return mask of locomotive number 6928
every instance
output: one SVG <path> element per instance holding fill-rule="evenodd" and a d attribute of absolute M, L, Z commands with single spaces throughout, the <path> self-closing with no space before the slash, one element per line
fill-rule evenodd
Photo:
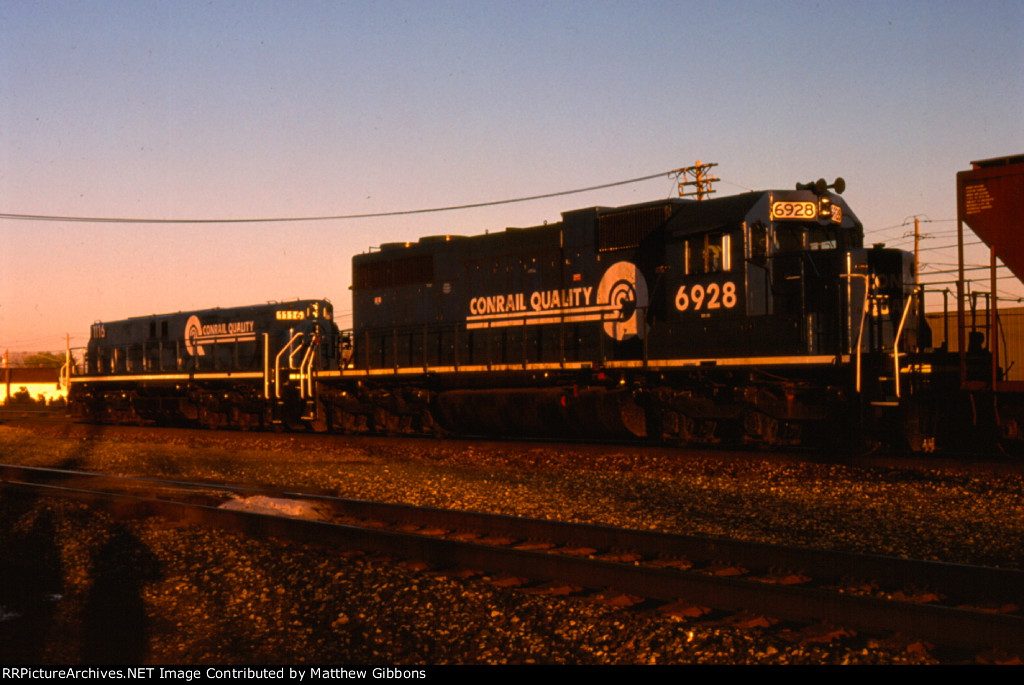
<path fill-rule="evenodd" d="M 800 202 L 773 202 L 771 206 L 771 220 L 783 220 L 790 219 L 797 220 L 812 219 L 817 216 L 817 205 L 813 202 L 802 201 Z"/>
<path fill-rule="evenodd" d="M 692 286 L 682 285 L 677 291 L 675 303 L 678 311 L 701 310 L 732 309 L 737 304 L 736 286 L 733 281 L 727 281 L 721 284 L 714 282 L 704 285 L 697 284 Z"/>

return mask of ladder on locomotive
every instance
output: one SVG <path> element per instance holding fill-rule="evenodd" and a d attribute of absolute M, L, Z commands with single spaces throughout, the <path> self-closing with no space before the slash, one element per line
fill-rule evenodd
<path fill-rule="evenodd" d="M 898 407 L 906 389 L 906 372 L 901 367 L 901 357 L 908 354 L 900 349 L 907 346 L 906 332 L 909 315 L 923 300 L 924 293 L 921 286 L 917 286 L 904 301 L 903 307 L 894 310 L 884 302 L 885 297 L 878 297 L 872 292 L 867 278 L 863 276 L 865 283 L 865 294 L 857 340 L 854 345 L 855 365 L 855 386 L 858 393 L 868 392 L 872 406 L 889 407 Z M 868 337 L 867 346 L 870 351 L 877 353 L 879 360 L 874 369 L 873 386 L 870 390 L 864 387 L 863 369 L 864 337 L 867 330 Z M 872 334 L 884 330 L 887 325 L 893 330 L 890 344 L 883 334 L 879 340 Z"/>
<path fill-rule="evenodd" d="M 275 355 L 271 370 L 269 343 L 265 341 L 264 398 L 273 402 L 277 410 L 273 412 L 272 423 L 283 424 L 282 410 L 290 400 L 282 392 L 284 386 L 290 381 L 298 381 L 297 392 L 302 408 L 300 420 L 313 421 L 317 419 L 317 396 L 316 373 L 317 350 L 319 342 L 317 335 L 297 331 Z"/>

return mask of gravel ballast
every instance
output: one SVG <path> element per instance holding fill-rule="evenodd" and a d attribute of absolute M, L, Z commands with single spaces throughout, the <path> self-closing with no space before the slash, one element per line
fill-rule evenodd
<path fill-rule="evenodd" d="M 506 586 L 487 576 L 452 577 L 394 560 L 150 521 L 119 521 L 75 503 L 55 500 L 30 501 L 0 490 L 2 573 L 9 580 L 0 593 L 0 656 L 5 663 L 138 663 L 583 664 L 936 663 L 945 658 L 912 641 L 880 642 L 876 637 L 833 634 L 819 642 L 797 633 L 802 627 L 736 625 L 731 617 L 692 619 L 662 614 L 647 605 L 623 609 L 580 597 L 552 597 Z M 946 473 L 926 468 L 889 469 L 644 448 L 274 436 L 177 431 L 107 431 L 77 425 L 34 429 L 0 426 L 1 461 L 139 475 L 279 485 L 363 498 L 881 554 L 1020 568 L 1024 535 L 1024 482 L 1016 475 Z"/>

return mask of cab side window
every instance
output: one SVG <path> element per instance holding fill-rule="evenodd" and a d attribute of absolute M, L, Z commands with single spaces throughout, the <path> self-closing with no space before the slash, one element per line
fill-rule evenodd
<path fill-rule="evenodd" d="M 732 243 L 731 234 L 724 232 L 717 232 L 689 237 L 686 242 L 686 271 L 687 275 L 726 272 L 732 270 Z"/>
<path fill-rule="evenodd" d="M 749 226 L 750 261 L 755 264 L 762 267 L 767 264 L 769 252 L 768 234 L 767 227 L 759 221 Z"/>

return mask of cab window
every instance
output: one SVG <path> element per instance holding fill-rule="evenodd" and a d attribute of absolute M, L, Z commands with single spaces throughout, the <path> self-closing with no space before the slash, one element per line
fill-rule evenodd
<path fill-rule="evenodd" d="M 714 273 L 730 271 L 732 267 L 732 241 L 729 233 L 710 233 L 688 238 L 686 242 L 686 273 L 690 275 L 695 274 Z"/>
<path fill-rule="evenodd" d="M 836 229 L 831 226 L 812 226 L 808 232 L 808 244 L 810 250 L 828 250 L 836 248 L 838 242 Z"/>
<path fill-rule="evenodd" d="M 803 225 L 785 224 L 775 226 L 774 235 L 774 252 L 798 251 L 805 249 L 804 243 L 805 231 Z"/>

